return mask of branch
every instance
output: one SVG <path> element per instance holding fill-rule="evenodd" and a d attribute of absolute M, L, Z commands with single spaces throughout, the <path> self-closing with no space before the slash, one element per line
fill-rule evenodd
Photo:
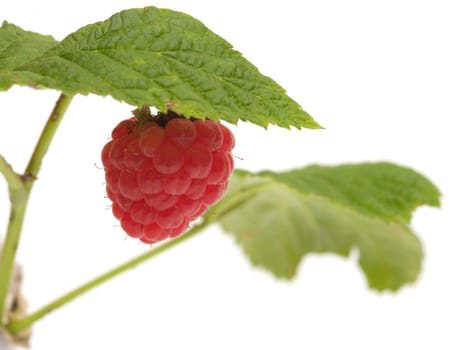
<path fill-rule="evenodd" d="M 50 145 L 54 135 L 73 97 L 62 93 L 56 103 L 49 117 L 33 152 L 24 174 L 21 176 L 14 172 L 11 167 L 4 158 L 0 156 L 0 171 L 4 176 L 8 184 L 11 205 L 11 209 L 5 242 L 0 257 L 0 321 L 2 325 L 9 320 L 5 320 L 6 314 L 5 306 L 13 271 L 16 254 L 18 247 L 25 214 L 30 193 L 34 182 L 40 169 L 42 161 Z"/>

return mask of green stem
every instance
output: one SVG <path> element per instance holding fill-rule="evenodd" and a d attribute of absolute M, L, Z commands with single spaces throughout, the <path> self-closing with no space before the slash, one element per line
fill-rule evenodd
<path fill-rule="evenodd" d="M 202 223 L 194 227 L 187 233 L 132 259 L 93 279 L 54 300 L 31 314 L 21 319 L 13 320 L 4 326 L 10 333 L 15 334 L 28 328 L 34 323 L 49 313 L 72 301 L 83 294 L 87 292 L 130 269 L 135 267 L 151 258 L 156 256 L 194 236 L 212 223 L 219 220 L 228 213 L 235 209 L 245 201 L 270 183 L 262 182 L 242 187 L 238 191 L 226 196 L 215 206 L 207 212 Z"/>
<path fill-rule="evenodd" d="M 18 247 L 26 209 L 33 183 L 37 176 L 43 159 L 65 112 L 71 101 L 73 96 L 61 94 L 55 106 L 48 119 L 23 175 L 16 174 L 3 157 L 0 157 L 0 171 L 4 176 L 8 183 L 11 205 L 11 211 L 7 230 L 6 237 L 0 258 L 0 320 L 3 324 L 6 313 L 6 301 L 13 271 L 16 254 Z"/>
<path fill-rule="evenodd" d="M 201 231 L 211 223 L 211 221 L 204 220 L 201 224 L 193 227 L 190 231 L 159 246 L 120 265 L 90 281 L 51 302 L 28 316 L 22 319 L 15 320 L 6 325 L 6 329 L 11 333 L 14 334 L 30 327 L 35 322 L 52 311 L 70 302 L 81 295 L 128 270 L 157 255 L 164 252 L 169 249 L 194 236 Z"/>
<path fill-rule="evenodd" d="M 0 156 L 0 171 L 5 178 L 8 184 L 9 191 L 11 197 L 11 192 L 22 188 L 23 186 L 23 181 L 21 177 L 13 170 L 11 166 L 6 160 L 4 157 Z"/>
<path fill-rule="evenodd" d="M 216 221 L 220 220 L 227 214 L 235 210 L 240 206 L 244 204 L 247 200 L 253 197 L 264 189 L 268 187 L 273 186 L 273 182 L 269 181 L 260 181 L 252 183 L 240 187 L 236 190 L 231 193 L 225 195 L 218 203 L 211 207 L 211 212 L 213 212 L 212 221 Z"/>
<path fill-rule="evenodd" d="M 73 95 L 67 95 L 62 93 L 58 99 L 54 108 L 51 113 L 38 141 L 30 160 L 26 168 L 24 177 L 30 176 L 35 179 L 40 169 L 44 157 L 48 149 L 58 127 L 73 98 Z M 32 182 L 29 182 L 31 188 Z"/>
<path fill-rule="evenodd" d="M 0 260 L 0 315 L 3 315 L 1 320 L 2 324 L 6 319 L 6 310 L 5 310 L 10 284 L 14 267 L 16 252 L 18 247 L 22 226 L 27 205 L 28 195 L 28 190 L 24 186 L 14 192 L 10 191 L 10 197 L 12 202 L 6 238 L 4 243 Z"/>

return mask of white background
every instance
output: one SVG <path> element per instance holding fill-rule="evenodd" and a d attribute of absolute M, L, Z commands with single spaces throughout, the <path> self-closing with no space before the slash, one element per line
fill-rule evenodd
<path fill-rule="evenodd" d="M 278 281 L 263 270 L 253 269 L 231 238 L 216 227 L 82 297 L 40 321 L 34 328 L 33 350 L 118 349 L 386 349 L 472 349 L 472 292 L 471 271 L 472 258 L 471 151 L 472 77 L 472 12 L 469 1 L 364 1 L 164 1 L 43 1 L 1 0 L 0 20 L 7 20 L 29 30 L 54 35 L 57 40 L 88 23 L 104 20 L 121 9 L 151 5 L 183 11 L 203 21 L 209 28 L 229 41 L 265 74 L 271 76 L 326 129 L 289 132 L 275 127 L 265 129 L 242 123 L 232 129 L 237 137 L 237 166 L 251 170 L 268 169 L 287 169 L 315 162 L 326 164 L 386 160 L 416 168 L 438 185 L 442 193 L 442 209 L 420 208 L 411 223 L 423 242 L 426 256 L 419 281 L 396 294 L 371 292 L 355 262 L 329 255 L 305 257 L 293 282 Z M 99 153 L 115 123 L 129 116 L 134 107 L 98 96 L 77 96 L 73 102 L 47 156 L 32 195 L 18 257 L 24 267 L 26 277 L 24 289 L 33 310 L 93 276 L 149 248 L 125 237 L 107 208 Z M 19 172 L 23 169 L 58 92 L 16 88 L 0 93 L 0 152 Z M 9 206 L 5 185 L 0 185 L 0 227 L 6 227 Z"/>

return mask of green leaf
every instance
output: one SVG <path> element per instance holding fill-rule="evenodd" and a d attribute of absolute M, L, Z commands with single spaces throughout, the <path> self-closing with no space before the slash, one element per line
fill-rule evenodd
<path fill-rule="evenodd" d="M 281 173 L 265 172 L 261 173 L 302 192 L 326 197 L 342 206 L 353 207 L 362 214 L 387 220 L 409 222 L 411 218 L 411 213 L 417 206 L 425 204 L 433 206 L 439 206 L 439 192 L 429 180 L 421 176 L 411 169 L 384 162 L 380 163 L 351 164 L 339 166 L 326 166 L 312 165 L 303 169 Z"/>
<path fill-rule="evenodd" d="M 35 59 L 47 50 L 56 45 L 57 43 L 53 37 L 26 31 L 14 25 L 4 21 L 0 29 L 0 90 L 8 88 L 13 84 L 13 71 L 17 68 L 26 63 Z M 34 82 L 30 82 L 29 85 L 35 85 Z"/>
<path fill-rule="evenodd" d="M 254 265 L 264 267 L 278 277 L 293 278 L 301 259 L 308 253 L 334 253 L 347 257 L 354 248 L 360 253 L 358 261 L 367 278 L 370 287 L 379 290 L 396 290 L 405 284 L 414 282 L 420 272 L 423 253 L 421 243 L 408 226 L 412 209 L 423 204 L 439 206 L 439 192 L 427 179 L 410 169 L 386 163 L 372 163 L 333 167 L 311 166 L 302 169 L 280 173 L 264 172 L 254 174 L 243 171 L 236 171 L 232 178 L 227 195 L 212 210 L 215 220 L 219 221 L 223 228 L 234 236 Z"/>
<path fill-rule="evenodd" d="M 83 27 L 43 54 L 10 71 L 10 81 L 0 85 L 0 89 L 6 89 L 12 84 L 35 85 L 60 90 L 69 94 L 90 93 L 101 95 L 110 95 L 116 99 L 136 106 L 149 105 L 165 111 L 169 106 L 175 111 L 188 117 L 222 119 L 232 123 L 244 120 L 266 127 L 269 123 L 288 128 L 293 127 L 319 128 L 318 124 L 294 101 L 286 95 L 284 90 L 272 80 L 261 73 L 226 41 L 212 32 L 199 21 L 185 14 L 165 9 L 147 7 L 143 9 L 129 9 L 113 15 L 110 19 Z"/>

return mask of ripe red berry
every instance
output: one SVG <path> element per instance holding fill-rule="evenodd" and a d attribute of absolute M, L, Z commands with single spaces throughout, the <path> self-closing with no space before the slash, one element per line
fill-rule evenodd
<path fill-rule="evenodd" d="M 231 151 L 234 146 L 234 138 L 230 130 L 217 121 L 188 119 L 173 112 L 169 112 L 137 119 L 133 117 L 120 122 L 112 131 L 112 140 L 105 145 L 101 154 L 105 172 L 107 194 L 112 203 L 112 213 L 120 222 L 121 226 L 130 237 L 137 238 L 146 243 L 151 244 L 164 239 L 178 236 L 188 228 L 189 223 L 202 215 L 208 207 L 220 199 L 226 190 L 228 179 L 234 167 Z"/>

